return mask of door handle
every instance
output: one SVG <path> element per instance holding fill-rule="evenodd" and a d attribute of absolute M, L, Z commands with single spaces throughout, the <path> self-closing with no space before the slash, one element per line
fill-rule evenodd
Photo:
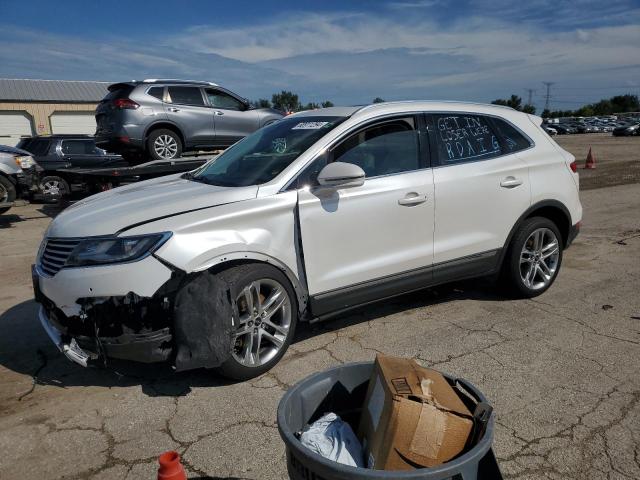
<path fill-rule="evenodd" d="M 405 197 L 398 200 L 398 204 L 402 206 L 412 206 L 417 205 L 423 203 L 427 201 L 427 194 L 421 195 L 414 192 L 410 192 Z"/>
<path fill-rule="evenodd" d="M 175 107 L 171 107 L 167 109 L 172 112 L 178 112 L 181 110 Z"/>
<path fill-rule="evenodd" d="M 224 115 L 224 112 L 217 110 L 215 112 L 214 110 L 214 115 L 220 116 Z"/>
<path fill-rule="evenodd" d="M 512 176 L 508 176 L 500 182 L 500 186 L 504 188 L 514 188 L 522 184 L 524 182 L 520 179 Z"/>

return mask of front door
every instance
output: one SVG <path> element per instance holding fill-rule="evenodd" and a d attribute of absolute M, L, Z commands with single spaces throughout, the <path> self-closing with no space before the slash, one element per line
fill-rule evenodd
<path fill-rule="evenodd" d="M 434 205 L 433 198 L 433 179 L 414 117 L 403 117 L 372 124 L 351 135 L 332 149 L 329 160 L 358 164 L 365 171 L 366 179 L 362 186 L 347 188 L 332 188 L 316 186 L 299 189 L 299 214 L 305 269 L 310 297 L 330 297 L 352 289 L 361 291 L 359 296 L 318 310 L 333 310 L 368 301 L 367 291 L 372 294 L 372 298 L 385 296 L 385 284 L 401 287 L 403 274 L 421 272 L 426 280 L 433 258 Z"/>
<path fill-rule="evenodd" d="M 259 126 L 258 113 L 252 110 L 248 110 L 245 103 L 221 90 L 213 88 L 206 88 L 205 93 L 209 104 L 213 109 L 216 134 L 216 140 L 220 146 L 230 145 L 234 143 L 257 130 Z"/>
<path fill-rule="evenodd" d="M 167 95 L 164 107 L 167 118 L 178 126 L 184 135 L 186 146 L 208 146 L 212 145 L 215 132 L 213 110 L 206 105 L 201 88 L 193 86 L 169 86 L 167 89 Z"/>

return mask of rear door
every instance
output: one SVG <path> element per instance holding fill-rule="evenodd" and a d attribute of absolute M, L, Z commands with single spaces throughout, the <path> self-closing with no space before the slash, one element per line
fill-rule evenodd
<path fill-rule="evenodd" d="M 497 250 L 502 248 L 511 229 L 531 204 L 530 184 L 528 168 L 516 152 L 533 144 L 520 133 L 519 144 L 497 132 L 497 124 L 493 123 L 492 117 L 470 113 L 452 112 L 427 115 L 431 142 L 437 157 L 437 163 L 434 167 L 435 211 L 434 264 L 466 259 L 480 269 L 489 265 L 467 257 L 483 254 L 490 258 L 496 259 Z"/>
<path fill-rule="evenodd" d="M 164 108 L 168 119 L 177 125 L 183 133 L 187 146 L 211 146 L 215 135 L 214 119 L 212 109 L 206 104 L 201 87 L 192 86 L 168 86 L 166 95 Z"/>
<path fill-rule="evenodd" d="M 257 130 L 259 126 L 259 120 L 257 112 L 247 109 L 247 105 L 237 98 L 219 89 L 213 88 L 205 88 L 205 94 L 209 104 L 213 109 L 216 134 L 216 140 L 221 146 L 230 145 L 234 143 Z"/>
<path fill-rule="evenodd" d="M 385 296 L 389 285 L 395 280 L 394 287 L 406 288 L 398 274 L 423 271 L 425 283 L 430 279 L 430 268 L 433 258 L 433 177 L 425 155 L 421 154 L 420 134 L 413 116 L 404 116 L 375 123 L 349 135 L 332 150 L 329 160 L 353 163 L 364 169 L 367 178 L 362 186 L 347 188 L 303 187 L 298 190 L 300 224 L 307 280 L 310 296 L 331 295 L 351 286 L 359 290 L 359 297 L 348 300 L 340 300 L 340 304 L 321 307 L 315 313 L 342 307 Z"/>

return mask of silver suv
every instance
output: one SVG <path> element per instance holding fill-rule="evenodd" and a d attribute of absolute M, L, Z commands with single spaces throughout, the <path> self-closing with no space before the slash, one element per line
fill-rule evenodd
<path fill-rule="evenodd" d="M 271 109 L 253 109 L 247 100 L 213 83 L 178 80 L 147 79 L 113 84 L 108 88 L 109 92 L 96 108 L 97 131 L 95 135 L 96 143 L 99 147 L 109 151 L 122 154 L 126 159 L 134 161 L 148 155 L 155 159 L 171 159 L 179 157 L 183 152 L 204 149 L 225 148 L 260 128 L 281 119 L 284 113 Z"/>

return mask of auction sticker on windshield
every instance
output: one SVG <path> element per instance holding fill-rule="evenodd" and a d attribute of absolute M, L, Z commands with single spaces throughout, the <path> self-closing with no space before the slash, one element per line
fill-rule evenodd
<path fill-rule="evenodd" d="M 301 122 L 296 125 L 297 126 L 292 127 L 292 130 L 308 130 L 319 129 L 329 124 L 331 122 Z"/>

